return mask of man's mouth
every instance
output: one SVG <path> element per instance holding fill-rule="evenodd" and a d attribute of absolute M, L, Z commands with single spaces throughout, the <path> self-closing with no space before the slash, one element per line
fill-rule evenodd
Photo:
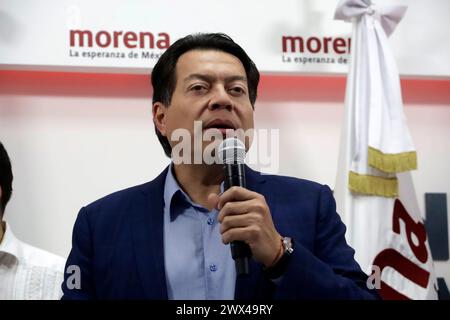
<path fill-rule="evenodd" d="M 211 129 L 215 129 L 219 130 L 222 134 L 224 134 L 228 131 L 226 130 L 236 130 L 236 126 L 229 120 L 221 119 L 214 119 L 213 121 L 207 122 L 203 128 L 203 130 Z"/>

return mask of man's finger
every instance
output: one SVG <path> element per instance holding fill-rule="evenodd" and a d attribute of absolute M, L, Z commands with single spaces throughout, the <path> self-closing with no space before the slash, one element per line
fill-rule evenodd
<path fill-rule="evenodd" d="M 219 198 L 219 210 L 223 207 L 225 203 L 232 201 L 242 201 L 249 200 L 255 198 L 257 194 L 256 193 L 242 187 L 238 187 L 234 186 L 236 187 L 232 187 L 223 193 Z"/>
<path fill-rule="evenodd" d="M 244 201 L 238 201 L 226 202 L 220 210 L 220 212 L 217 219 L 221 223 L 224 218 L 225 217 L 231 215 L 239 215 L 247 213 L 251 211 L 252 200 L 248 200 Z"/>
<path fill-rule="evenodd" d="M 207 200 L 210 207 L 218 209 L 219 199 L 219 195 L 214 193 L 210 193 L 208 196 Z"/>
<path fill-rule="evenodd" d="M 261 220 L 261 216 L 259 214 L 255 213 L 247 213 L 249 214 L 226 216 L 221 223 L 220 228 L 220 233 L 222 234 L 232 228 L 241 228 L 254 225 L 256 224 L 260 224 Z"/>
<path fill-rule="evenodd" d="M 248 237 L 248 232 L 252 229 L 249 227 L 239 227 L 237 228 L 232 228 L 228 230 L 222 234 L 222 240 L 224 244 L 228 244 L 233 241 L 245 241 Z"/>

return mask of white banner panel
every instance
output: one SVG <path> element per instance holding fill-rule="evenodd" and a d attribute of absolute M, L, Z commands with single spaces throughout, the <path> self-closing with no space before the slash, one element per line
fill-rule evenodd
<path fill-rule="evenodd" d="M 285 0 L 281 1 L 259 0 L 240 1 L 236 0 L 197 0 L 189 1 L 137 0 L 131 1 L 109 0 L 0 0 L 0 69 L 11 69 L 81 71 L 127 73 L 149 73 L 160 54 L 172 43 L 186 34 L 198 32 L 223 32 L 228 34 L 246 50 L 263 73 L 299 74 L 303 73 L 326 74 L 341 74 L 347 72 L 351 24 L 333 20 L 334 11 L 337 1 L 323 0 Z M 405 0 L 401 1 L 375 0 L 379 4 L 407 4 L 408 8 L 404 20 L 390 40 L 401 74 L 411 76 L 450 77 L 450 24 L 447 15 L 450 10 L 450 0 Z"/>

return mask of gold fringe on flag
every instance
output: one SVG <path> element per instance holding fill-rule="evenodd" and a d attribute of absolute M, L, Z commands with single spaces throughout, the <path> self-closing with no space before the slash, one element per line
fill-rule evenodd
<path fill-rule="evenodd" d="M 387 154 L 383 153 L 375 148 L 369 147 L 368 154 L 368 162 L 370 166 L 387 173 L 396 173 L 413 170 L 417 169 L 417 156 L 415 151 L 399 153 L 397 154 Z"/>
<path fill-rule="evenodd" d="M 398 182 L 396 177 L 388 178 L 369 175 L 364 175 L 360 174 L 350 171 L 348 185 L 349 189 L 353 192 L 360 193 L 368 195 L 381 196 L 385 197 L 394 198 L 398 196 Z"/>

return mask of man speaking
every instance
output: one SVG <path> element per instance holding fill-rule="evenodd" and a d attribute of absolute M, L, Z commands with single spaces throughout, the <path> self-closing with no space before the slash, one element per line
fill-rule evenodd
<path fill-rule="evenodd" d="M 345 227 L 337 214 L 331 190 L 326 186 L 295 178 L 261 174 L 242 164 L 242 154 L 250 148 L 250 143 L 239 139 L 222 142 L 220 147 L 224 154 L 230 147 L 235 163 L 219 155 L 232 168 L 225 172 L 223 164 L 196 157 L 196 151 L 205 156 L 207 148 L 217 150 L 221 139 L 203 139 L 199 146 L 194 141 L 198 136 L 213 135 L 226 136 L 230 132 L 252 130 L 254 125 L 253 117 L 260 72 L 242 48 L 225 34 L 196 34 L 179 39 L 162 55 L 152 71 L 153 99 L 153 118 L 156 132 L 167 156 L 171 157 L 172 163 L 153 181 L 111 194 L 81 209 L 74 226 L 72 249 L 65 268 L 76 266 L 80 271 L 80 284 L 71 287 L 68 272 L 62 287 L 65 299 L 354 299 L 378 299 L 377 292 L 366 287 L 367 278 L 353 258 L 354 252 L 345 241 Z M 191 146 L 180 151 L 179 145 L 181 133 L 185 134 L 184 143 L 188 141 Z"/>

